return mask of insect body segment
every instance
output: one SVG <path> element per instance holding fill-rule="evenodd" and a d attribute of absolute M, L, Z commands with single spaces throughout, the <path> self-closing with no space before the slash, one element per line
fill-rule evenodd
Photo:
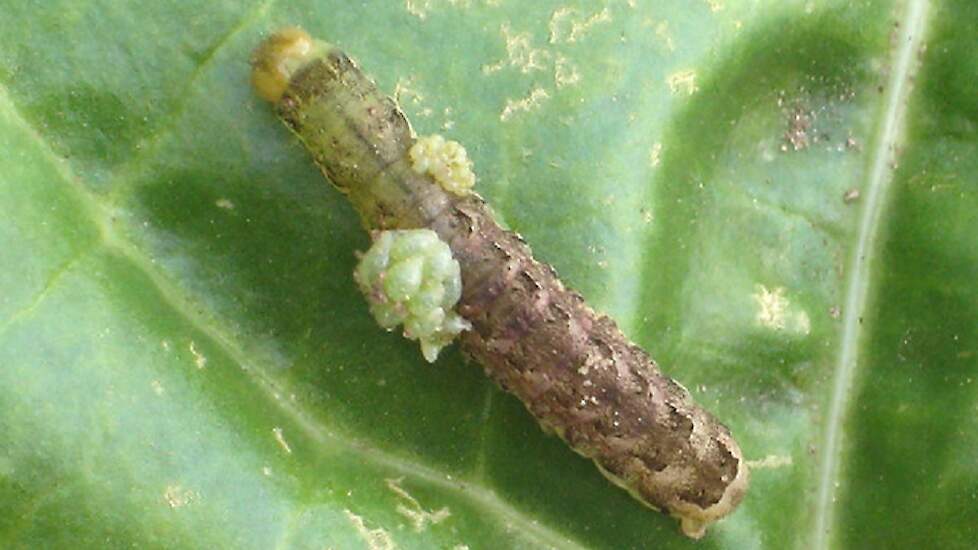
<path fill-rule="evenodd" d="M 579 294 L 565 288 L 552 268 L 534 259 L 530 250 L 518 235 L 500 227 L 482 198 L 468 190 L 473 180 L 464 150 L 439 139 L 417 140 L 402 112 L 341 51 L 323 44 L 311 49 L 276 46 L 295 34 L 295 29 L 268 38 L 252 58 L 255 71 L 275 78 L 252 77 L 263 96 L 271 97 L 280 118 L 299 137 L 330 181 L 350 198 L 367 230 L 375 233 L 375 244 L 363 257 L 355 275 L 381 325 L 390 328 L 403 321 L 407 335 L 429 340 L 428 358 L 457 333 L 464 353 L 483 366 L 489 377 L 519 398 L 544 427 L 558 435 L 580 454 L 593 460 L 603 473 L 642 502 L 679 518 L 684 534 L 701 537 L 708 525 L 733 511 L 746 492 L 749 474 L 740 449 L 727 428 L 692 400 L 687 390 L 664 374 L 645 352 L 626 338 L 611 319 L 590 309 Z M 288 83 L 279 95 L 263 92 L 260 84 L 285 75 Z M 419 233 L 386 230 L 424 230 Z"/>

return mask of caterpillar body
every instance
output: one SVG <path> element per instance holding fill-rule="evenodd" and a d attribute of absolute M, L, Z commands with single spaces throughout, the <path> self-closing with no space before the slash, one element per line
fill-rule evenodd
<path fill-rule="evenodd" d="M 446 243 L 458 264 L 462 290 L 455 309 L 464 326 L 456 325 L 463 352 L 483 366 L 489 377 L 521 400 L 543 428 L 560 436 L 573 450 L 594 461 L 603 474 L 644 503 L 679 519 L 683 533 L 698 539 L 709 525 L 734 510 L 747 490 L 749 472 L 740 449 L 727 428 L 694 402 L 686 389 L 663 373 L 647 353 L 627 339 L 610 318 L 593 311 L 579 294 L 564 287 L 551 267 L 534 259 L 529 248 L 518 235 L 500 228 L 481 196 L 467 191 L 468 176 L 455 188 L 436 182 L 437 173 L 458 174 L 465 160 L 438 168 L 419 170 L 411 157 L 417 138 L 396 103 L 379 91 L 348 56 L 334 46 L 314 40 L 301 29 L 288 28 L 271 35 L 256 49 L 252 59 L 252 81 L 259 95 L 273 103 L 278 115 L 300 139 L 331 183 L 350 198 L 367 230 L 378 236 L 389 230 L 430 230 Z"/>

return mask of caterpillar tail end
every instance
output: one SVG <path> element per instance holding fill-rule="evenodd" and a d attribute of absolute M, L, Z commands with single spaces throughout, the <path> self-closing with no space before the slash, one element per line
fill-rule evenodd
<path fill-rule="evenodd" d="M 251 58 L 251 82 L 257 94 L 262 98 L 273 103 L 278 102 L 284 94 L 293 75 L 307 63 L 330 48 L 327 44 L 315 40 L 305 31 L 298 27 L 285 27 L 268 36 L 254 51 Z"/>

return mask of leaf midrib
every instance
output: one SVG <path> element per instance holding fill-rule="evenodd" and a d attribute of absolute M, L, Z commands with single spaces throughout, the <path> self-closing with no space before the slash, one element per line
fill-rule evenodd
<path fill-rule="evenodd" d="M 843 430 L 849 411 L 859 359 L 863 320 L 870 291 L 870 281 L 883 210 L 887 202 L 898 149 L 903 136 L 905 116 L 917 51 L 921 48 L 929 4 L 928 0 L 909 0 L 901 21 L 885 96 L 883 116 L 870 160 L 870 171 L 865 185 L 866 199 L 860 215 L 856 245 L 851 261 L 846 293 L 840 348 L 834 364 L 832 385 L 817 477 L 817 493 L 811 548 L 823 550 L 832 542 L 838 499 L 836 493 L 839 482 L 839 469 L 844 442 Z"/>

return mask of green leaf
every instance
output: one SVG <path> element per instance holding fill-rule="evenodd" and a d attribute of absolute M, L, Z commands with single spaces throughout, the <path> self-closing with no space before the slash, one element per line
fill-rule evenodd
<path fill-rule="evenodd" d="M 696 548 L 968 548 L 978 536 L 978 106 L 976 99 L 978 8 L 972 0 L 840 1 L 797 0 L 610 1 L 412 0 L 365 3 L 334 0 L 254 4 L 230 1 L 208 3 L 2 2 L 0 27 L 0 523 L 0 547 L 307 548 L 692 548 L 671 519 L 644 508 L 535 423 L 518 401 L 494 387 L 453 348 L 428 366 L 413 343 L 376 328 L 352 278 L 356 252 L 369 244 L 353 211 L 249 87 L 247 57 L 265 32 L 294 23 L 345 49 L 398 99 L 420 133 L 440 132 L 465 144 L 478 172 L 478 188 L 500 215 L 598 309 L 608 313 L 734 432 L 755 467 L 750 491 L 738 512 L 712 529 Z"/>

